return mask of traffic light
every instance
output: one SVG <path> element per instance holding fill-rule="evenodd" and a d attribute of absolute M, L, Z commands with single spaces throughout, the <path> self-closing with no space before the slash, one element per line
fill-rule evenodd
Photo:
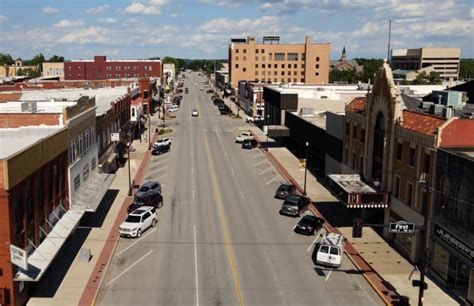
<path fill-rule="evenodd" d="M 424 258 L 425 268 L 429 268 L 431 266 L 432 262 L 432 253 L 430 249 L 426 249 L 424 254 Z"/>
<path fill-rule="evenodd" d="M 353 220 L 353 224 L 352 237 L 355 238 L 360 238 L 362 237 L 363 219 L 361 218 L 356 218 Z"/>

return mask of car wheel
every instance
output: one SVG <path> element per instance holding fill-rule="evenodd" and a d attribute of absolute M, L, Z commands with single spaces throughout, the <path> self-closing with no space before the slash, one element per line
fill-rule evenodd
<path fill-rule="evenodd" d="M 137 234 L 138 239 L 140 236 L 141 238 L 141 229 L 138 229 Z"/>
<path fill-rule="evenodd" d="M 154 227 L 155 227 L 157 222 L 155 218 L 154 220 L 153 218 L 151 226 Z"/>

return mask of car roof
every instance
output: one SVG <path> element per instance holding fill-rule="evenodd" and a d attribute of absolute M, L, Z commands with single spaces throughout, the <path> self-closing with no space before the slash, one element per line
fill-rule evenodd
<path fill-rule="evenodd" d="M 148 186 L 146 187 L 151 186 L 157 184 L 159 185 L 159 182 L 157 181 L 148 181 L 144 183 L 140 186 L 142 187 L 143 186 Z"/>
<path fill-rule="evenodd" d="M 299 221 L 315 221 L 321 219 L 313 215 L 306 215 Z"/>
<path fill-rule="evenodd" d="M 142 215 L 148 211 L 154 209 L 154 207 L 150 206 L 141 206 L 141 207 L 135 210 L 128 215 Z"/>

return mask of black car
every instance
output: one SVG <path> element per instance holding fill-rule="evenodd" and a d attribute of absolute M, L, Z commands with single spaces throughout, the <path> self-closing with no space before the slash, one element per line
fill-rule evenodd
<path fill-rule="evenodd" d="M 185 94 L 189 94 L 189 90 L 187 86 L 185 89 Z"/>
<path fill-rule="evenodd" d="M 249 139 L 245 140 L 242 144 L 242 148 L 245 149 L 252 149 L 258 146 L 258 142 L 254 139 Z"/>
<path fill-rule="evenodd" d="M 159 146 L 153 149 L 154 150 L 150 153 L 153 155 L 160 155 L 170 151 L 170 144 L 166 145 Z"/>
<path fill-rule="evenodd" d="M 291 184 L 281 184 L 276 191 L 274 197 L 280 199 L 285 199 L 289 196 L 297 193 L 295 186 Z"/>
<path fill-rule="evenodd" d="M 127 210 L 128 214 L 129 213 L 143 206 L 150 206 L 158 208 L 161 208 L 163 205 L 163 198 L 160 192 L 153 192 L 145 195 L 140 196 L 136 196 L 134 197 L 134 201 L 129 206 Z"/>
<path fill-rule="evenodd" d="M 303 234 L 314 235 L 314 233 L 320 229 L 324 223 L 324 219 L 322 219 L 312 215 L 306 215 L 298 222 L 294 229 L 295 232 Z"/>
<path fill-rule="evenodd" d="M 290 195 L 284 202 L 280 211 L 280 214 L 290 215 L 292 216 L 296 216 L 298 217 L 307 210 L 308 210 L 310 202 L 309 198 L 306 197 L 301 195 Z"/>

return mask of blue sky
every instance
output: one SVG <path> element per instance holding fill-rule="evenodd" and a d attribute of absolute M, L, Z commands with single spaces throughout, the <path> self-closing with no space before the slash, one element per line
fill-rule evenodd
<path fill-rule="evenodd" d="M 90 59 L 95 55 L 106 55 L 110 58 L 125 59 L 172 56 L 186 58 L 227 58 L 227 48 L 231 38 L 244 38 L 249 35 L 256 36 L 259 42 L 265 34 L 280 36 L 283 43 L 303 43 L 305 35 L 310 35 L 313 42 L 331 42 L 331 58 L 337 59 L 345 45 L 349 57 L 385 58 L 387 54 L 388 20 L 392 18 L 392 48 L 444 47 L 459 47 L 463 57 L 474 58 L 474 7 L 471 0 L 267 0 L 121 0 L 107 1 L 85 0 L 0 0 L 0 52 L 5 52 L 17 57 L 28 59 L 40 52 L 48 58 L 55 54 L 71 59 Z"/>

